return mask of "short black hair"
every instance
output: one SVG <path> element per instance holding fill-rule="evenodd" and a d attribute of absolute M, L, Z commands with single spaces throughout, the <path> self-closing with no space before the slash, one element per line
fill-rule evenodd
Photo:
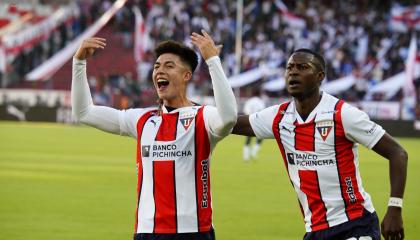
<path fill-rule="evenodd" d="M 156 56 L 156 60 L 160 55 L 167 53 L 171 53 L 176 55 L 180 57 L 182 61 L 190 66 L 192 72 L 194 72 L 198 64 L 198 57 L 194 50 L 178 42 L 171 40 L 167 40 L 158 44 L 158 45 L 154 50 Z"/>
<path fill-rule="evenodd" d="M 312 50 L 305 48 L 302 48 L 295 50 L 292 54 L 299 52 L 309 53 L 310 54 L 314 55 L 317 60 L 318 60 L 321 65 L 321 70 L 325 72 L 326 70 L 326 66 L 325 61 L 322 55 Z"/>

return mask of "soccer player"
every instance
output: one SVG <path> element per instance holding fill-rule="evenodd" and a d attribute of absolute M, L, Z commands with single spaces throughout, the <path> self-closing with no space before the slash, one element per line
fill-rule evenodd
<path fill-rule="evenodd" d="M 387 239 L 404 239 L 404 233 L 402 215 L 402 206 L 406 177 L 408 156 L 405 150 L 389 135 L 381 127 L 370 120 L 367 114 L 337 98 L 320 91 L 320 85 L 325 76 L 325 62 L 322 56 L 308 49 L 300 49 L 293 52 L 287 63 L 285 75 L 286 86 L 293 99 L 289 102 L 269 107 L 259 112 L 246 116 L 240 116 L 232 133 L 249 136 L 256 136 L 261 139 L 270 138 L 276 138 L 289 177 L 296 192 L 304 218 L 306 230 L 305 240 L 314 239 L 318 240 L 325 239 L 331 240 L 344 239 L 380 239 L 380 231 L 378 218 L 369 195 L 364 189 L 358 167 L 359 163 L 357 147 L 359 143 L 374 151 L 389 160 L 391 191 L 387 211 L 381 225 L 382 235 Z"/>
<path fill-rule="evenodd" d="M 265 108 L 265 104 L 264 100 L 260 97 L 260 90 L 258 89 L 254 89 L 252 94 L 254 95 L 245 102 L 243 110 L 244 114 L 249 115 L 253 113 L 257 112 Z M 251 144 L 253 137 L 249 136 L 246 136 L 246 138 L 243 150 L 243 158 L 245 162 L 249 161 L 250 157 L 255 158 L 256 158 L 262 142 L 262 139 L 255 138 L 255 143 L 251 147 Z"/>
<path fill-rule="evenodd" d="M 153 82 L 162 104 L 158 107 L 121 110 L 93 105 L 86 77 L 86 59 L 92 55 L 95 50 L 104 48 L 106 43 L 104 38 L 91 38 L 84 40 L 74 56 L 73 63 L 72 98 L 73 113 L 78 121 L 107 132 L 134 137 L 137 141 L 138 196 L 134 240 L 160 239 L 165 240 L 211 240 L 215 239 L 212 223 L 212 198 L 210 188 L 210 179 L 211 153 L 217 142 L 230 133 L 236 121 L 237 110 L 235 97 L 223 71 L 219 55 L 220 50 L 206 32 L 202 31 L 202 35 L 197 33 L 192 33 L 191 38 L 192 42 L 200 51 L 208 66 L 213 86 L 216 106 L 199 106 L 186 97 L 186 88 L 198 63 L 198 59 L 194 50 L 174 41 L 164 41 L 155 48 L 156 58 L 153 69 Z"/>

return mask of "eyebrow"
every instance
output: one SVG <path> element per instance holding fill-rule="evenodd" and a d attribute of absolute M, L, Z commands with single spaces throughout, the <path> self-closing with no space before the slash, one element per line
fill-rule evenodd
<path fill-rule="evenodd" d="M 175 64 L 176 65 L 175 61 L 169 60 L 171 61 L 167 61 L 162 64 Z M 160 62 L 156 61 L 154 64 L 154 65 L 161 64 Z"/>

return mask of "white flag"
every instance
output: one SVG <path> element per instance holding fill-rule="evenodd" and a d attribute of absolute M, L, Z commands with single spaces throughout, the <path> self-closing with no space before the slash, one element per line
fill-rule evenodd
<path fill-rule="evenodd" d="M 149 30 L 145 23 L 144 19 L 139 8 L 135 6 L 134 8 L 133 6 L 133 11 L 135 15 L 135 36 L 134 57 L 136 61 L 136 62 L 140 62 L 143 60 L 145 52 L 147 50 L 150 43 L 149 34 Z"/>
<path fill-rule="evenodd" d="M 395 6 L 391 8 L 391 14 L 390 25 L 392 30 L 400 32 L 407 32 L 411 29 L 420 30 L 420 4 L 415 6 L 404 7 L 400 6 Z"/>

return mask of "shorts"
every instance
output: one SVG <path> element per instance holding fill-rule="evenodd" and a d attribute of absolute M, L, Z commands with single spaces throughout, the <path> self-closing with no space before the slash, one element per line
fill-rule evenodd
<path fill-rule="evenodd" d="M 322 230 L 314 232 L 307 232 L 303 239 L 306 240 L 370 240 L 381 240 L 380 233 L 379 220 L 376 212 L 371 213 L 365 210 L 365 211 L 362 217 Z"/>
<path fill-rule="evenodd" d="M 211 230 L 207 232 L 187 233 L 167 234 L 142 233 L 140 233 L 134 234 L 134 236 L 133 240 L 215 240 L 215 233 L 213 228 L 211 228 Z"/>

